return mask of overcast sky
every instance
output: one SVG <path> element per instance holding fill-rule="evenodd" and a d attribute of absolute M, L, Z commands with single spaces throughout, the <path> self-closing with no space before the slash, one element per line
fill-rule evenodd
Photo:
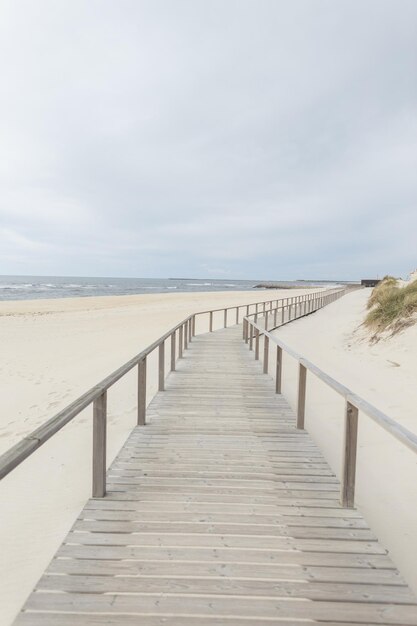
<path fill-rule="evenodd" d="M 350 279 L 391 273 L 404 276 L 417 264 L 417 0 L 0 0 L 0 274 L 20 274 L 155 277 L 175 276 L 264 279 L 333 278 Z"/>

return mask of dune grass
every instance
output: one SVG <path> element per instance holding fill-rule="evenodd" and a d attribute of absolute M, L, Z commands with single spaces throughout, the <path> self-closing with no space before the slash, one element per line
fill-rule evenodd
<path fill-rule="evenodd" d="M 385 331 L 389 331 L 393 334 L 415 322 L 414 313 L 417 313 L 417 279 L 405 286 L 400 286 L 397 280 L 391 276 L 386 276 L 373 290 L 367 304 L 369 311 L 365 319 L 365 325 L 374 332 L 376 336 Z"/>

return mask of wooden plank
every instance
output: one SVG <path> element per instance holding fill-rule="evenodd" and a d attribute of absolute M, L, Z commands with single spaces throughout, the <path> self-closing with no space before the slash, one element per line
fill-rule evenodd
<path fill-rule="evenodd" d="M 266 374 L 268 373 L 269 353 L 269 339 L 266 335 L 264 338 L 264 345 L 263 366 L 263 373 Z"/>
<path fill-rule="evenodd" d="M 66 539 L 67 545 L 94 545 L 121 546 L 122 551 L 125 546 L 134 547 L 143 547 L 161 546 L 177 548 L 181 547 L 195 549 L 225 548 L 229 549 L 268 550 L 271 554 L 275 551 L 289 551 L 298 550 L 316 552 L 354 554 L 386 554 L 386 550 L 376 541 L 358 540 L 346 538 L 342 540 L 332 539 L 330 530 L 326 539 L 307 538 L 291 536 L 275 536 L 271 533 L 264 536 L 260 533 L 256 534 L 217 534 L 213 532 L 192 532 L 188 533 L 186 528 L 181 532 L 154 533 L 150 532 L 136 533 L 120 531 L 120 527 L 116 533 L 107 532 L 71 532 Z"/>
<path fill-rule="evenodd" d="M 257 618 L 278 618 L 342 620 L 348 616 L 353 623 L 374 620 L 374 624 L 403 624 L 407 626 L 415 626 L 417 614 L 415 605 L 393 604 L 310 601 L 269 597 L 248 596 L 244 597 L 227 597 L 211 595 L 194 596 L 187 594 L 143 594 L 129 595 L 81 593 L 75 594 L 46 592 L 38 593 L 34 592 L 27 603 L 27 609 L 32 611 L 55 610 L 77 613 L 87 612 L 108 613 L 112 614 L 127 613 L 138 615 L 197 615 L 224 618 L 237 616 Z"/>
<path fill-rule="evenodd" d="M 169 521 L 157 520 L 80 520 L 75 523 L 73 530 L 97 534 L 106 533 L 140 534 L 145 533 L 155 534 L 162 533 L 176 534 L 187 533 L 203 534 L 208 533 L 225 535 L 240 535 L 244 536 L 253 535 L 271 537 L 275 536 L 297 538 L 344 539 L 342 540 L 355 539 L 366 541 L 375 541 L 375 537 L 369 529 L 355 528 L 340 525 L 336 527 L 326 525 L 321 527 L 317 524 L 310 526 L 306 523 L 302 525 L 287 525 L 286 520 L 280 519 L 281 523 L 263 523 L 252 520 L 245 523 L 207 520 L 208 521 L 190 521 L 186 519 L 178 520 L 171 514 Z M 77 542 L 77 537 L 73 533 L 69 536 Z M 124 541 L 129 542 L 131 538 L 127 537 Z"/>
<path fill-rule="evenodd" d="M 310 566 L 293 564 L 287 565 L 279 563 L 236 563 L 228 561 L 204 561 L 196 562 L 192 561 L 156 560 L 116 560 L 54 558 L 48 568 L 47 573 L 54 574 L 122 576 L 151 576 L 168 577 L 172 576 L 201 577 L 222 577 L 282 580 L 365 584 L 399 586 L 408 588 L 397 570 L 362 567 Z"/>
<path fill-rule="evenodd" d="M 342 509 L 337 502 L 335 506 L 324 507 L 307 505 L 303 506 L 292 504 L 288 505 L 278 502 L 258 503 L 255 499 L 246 503 L 241 501 L 233 502 L 222 499 L 217 507 L 212 505 L 217 503 L 211 499 L 207 502 L 192 498 L 185 500 L 164 498 L 160 501 L 146 497 L 135 499 L 129 498 L 127 494 L 124 500 L 119 497 L 114 497 L 111 493 L 106 496 L 105 500 L 90 500 L 84 509 L 85 515 L 89 515 L 91 511 L 103 510 L 110 511 L 128 511 L 132 512 L 145 511 L 157 512 L 162 511 L 194 513 L 200 515 L 223 513 L 227 515 L 279 515 L 301 517 L 342 518 L 358 520 L 363 520 L 356 511 L 351 509 Z"/>
<path fill-rule="evenodd" d="M 165 387 L 165 343 L 163 342 L 159 345 L 158 352 L 158 391 L 164 391 Z"/>
<path fill-rule="evenodd" d="M 57 554 L 61 557 L 111 560 L 116 559 L 198 561 L 217 561 L 253 563 L 271 563 L 319 566 L 357 567 L 368 567 L 395 568 L 386 554 L 375 554 L 364 552 L 321 551 L 307 550 L 308 544 L 305 545 L 305 552 L 290 549 L 286 550 L 255 549 L 251 550 L 239 547 L 232 548 L 213 546 L 200 547 L 196 546 L 111 546 L 107 545 L 101 546 L 74 544 L 63 544 Z"/>
<path fill-rule="evenodd" d="M 282 350 L 280 346 L 276 346 L 276 381 L 275 390 L 277 394 L 281 394 L 282 384 Z"/>
<path fill-rule="evenodd" d="M 188 348 L 188 321 L 186 321 L 183 325 L 183 330 L 184 350 L 185 352 Z"/>
<path fill-rule="evenodd" d="M 92 497 L 97 498 L 105 497 L 106 489 L 106 446 L 107 424 L 107 393 L 105 390 L 99 397 L 94 400 L 93 409 L 93 439 L 92 490 Z"/>
<path fill-rule="evenodd" d="M 306 389 L 306 382 L 307 370 L 303 364 L 299 363 L 298 393 L 297 412 L 297 429 L 304 430 L 305 416 Z"/>
<path fill-rule="evenodd" d="M 145 425 L 146 421 L 146 392 L 147 370 L 147 363 L 146 357 L 140 361 L 138 365 L 138 396 L 137 401 L 138 405 L 137 422 L 138 425 L 141 426 Z"/>
<path fill-rule="evenodd" d="M 178 331 L 179 335 L 178 347 L 179 351 L 179 359 L 182 359 L 183 355 L 183 326 L 181 325 Z"/>
<path fill-rule="evenodd" d="M 170 353 L 171 359 L 171 371 L 175 371 L 176 365 L 176 334 L 175 332 L 171 334 L 171 349 Z M 195 322 L 195 318 L 193 318 L 194 320 Z"/>
<path fill-rule="evenodd" d="M 358 409 L 348 401 L 346 402 L 345 417 L 344 446 L 342 468 L 341 501 L 342 506 L 346 507 L 353 508 L 354 504 L 356 466 L 358 424 Z"/>
<path fill-rule="evenodd" d="M 138 626 L 138 615 L 120 614 L 111 615 L 107 614 L 85 614 L 46 612 L 37 613 L 32 612 L 20 614 L 16 622 L 16 626 Z M 210 617 L 203 617 L 198 615 L 188 616 L 182 614 L 179 616 L 171 615 L 167 617 L 152 615 L 141 616 L 140 622 L 141 626 L 161 626 L 161 622 L 173 626 L 242 626 L 242 618 L 227 618 L 227 623 L 224 618 Z M 245 617 L 244 624 L 250 626 L 293 626 L 302 624 L 307 622 L 279 619 L 278 621 L 268 619 L 264 619 Z M 317 620 L 313 624 L 329 626 L 352 626 L 352 622 L 333 622 Z M 375 622 L 361 622 L 361 626 L 375 626 Z"/>
<path fill-rule="evenodd" d="M 347 583 L 319 582 L 309 585 L 304 582 L 288 581 L 271 578 L 267 580 L 256 579 L 251 575 L 245 578 L 219 576 L 206 578 L 193 576 L 186 577 L 164 576 L 139 576 L 77 575 L 65 576 L 49 574 L 42 577 L 37 586 L 37 590 L 48 591 L 59 591 L 67 593 L 127 593 L 150 594 L 156 593 L 171 594 L 186 594 L 223 596 L 227 595 L 236 596 L 279 597 L 302 598 L 319 601 L 343 602 L 378 602 L 384 604 L 415 604 L 415 599 L 408 587 Z"/>
<path fill-rule="evenodd" d="M 185 507 L 177 509 L 170 506 L 162 510 L 157 507 L 153 510 L 149 510 L 143 505 L 134 510 L 118 509 L 102 510 L 85 510 L 80 514 L 79 521 L 132 521 L 140 523 L 145 523 L 149 522 L 158 523 L 167 521 L 175 524 L 182 523 L 186 524 L 199 523 L 223 524 L 258 525 L 289 528 L 296 527 L 316 527 L 326 529 L 348 528 L 353 529 L 369 529 L 365 521 L 361 518 L 328 517 L 324 516 L 279 514 L 271 515 L 256 512 L 214 511 L 207 513 L 203 511 L 190 511 Z"/>

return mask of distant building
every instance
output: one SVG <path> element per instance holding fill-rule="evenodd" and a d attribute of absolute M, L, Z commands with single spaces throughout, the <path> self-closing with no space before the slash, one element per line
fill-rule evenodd
<path fill-rule="evenodd" d="M 380 279 L 362 279 L 361 281 L 361 285 L 365 287 L 374 287 L 381 282 Z"/>

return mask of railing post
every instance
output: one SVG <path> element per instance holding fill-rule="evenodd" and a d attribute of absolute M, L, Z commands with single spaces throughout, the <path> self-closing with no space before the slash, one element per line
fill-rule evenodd
<path fill-rule="evenodd" d="M 266 310 L 265 315 L 265 330 L 268 330 L 268 313 Z"/>
<path fill-rule="evenodd" d="M 183 356 L 183 326 L 182 324 L 179 328 L 179 338 L 178 342 L 179 352 L 179 358 L 182 358 Z"/>
<path fill-rule="evenodd" d="M 277 325 L 277 318 L 278 308 L 275 308 L 274 313 L 274 329 Z"/>
<path fill-rule="evenodd" d="M 282 309 L 282 318 L 281 323 L 283 326 L 285 319 L 285 307 L 283 304 Z"/>
<path fill-rule="evenodd" d="M 188 325 L 188 342 L 191 343 L 192 341 L 192 319 L 189 319 L 187 323 Z"/>
<path fill-rule="evenodd" d="M 253 348 L 253 337 L 254 335 L 253 330 L 253 326 L 251 323 L 249 326 L 249 348 L 252 352 Z"/>
<path fill-rule="evenodd" d="M 239 307 L 236 307 L 236 324 L 239 324 Z"/>
<path fill-rule="evenodd" d="M 147 362 L 145 356 L 138 364 L 138 396 L 137 400 L 138 404 L 137 423 L 139 425 L 145 425 L 146 421 L 146 372 Z"/>
<path fill-rule="evenodd" d="M 158 387 L 159 391 L 164 391 L 165 371 L 165 343 L 163 340 L 159 345 L 159 351 L 158 349 L 159 354 L 158 373 Z"/>
<path fill-rule="evenodd" d="M 265 335 L 264 336 L 264 354 L 263 369 L 263 373 L 266 374 L 268 373 L 269 357 L 269 339 L 270 338 Z"/>
<path fill-rule="evenodd" d="M 227 308 L 225 308 L 224 311 L 224 328 L 227 328 Z"/>
<path fill-rule="evenodd" d="M 106 437 L 107 415 L 107 394 L 105 390 L 99 397 L 94 400 L 93 407 L 93 459 L 92 494 L 93 498 L 100 498 L 105 496 L 106 492 Z"/>
<path fill-rule="evenodd" d="M 307 371 L 304 365 L 303 366 L 300 362 L 299 367 L 299 373 L 298 392 L 297 415 L 297 429 L 304 429 L 305 417 L 305 411 L 306 389 L 306 375 Z"/>
<path fill-rule="evenodd" d="M 193 315 L 192 320 L 192 336 L 195 337 L 196 333 L 196 317 L 197 316 Z"/>
<path fill-rule="evenodd" d="M 249 315 L 249 305 L 247 305 L 246 308 L 246 315 Z"/>
<path fill-rule="evenodd" d="M 277 394 L 281 394 L 282 384 L 282 348 L 279 346 L 277 346 L 276 357 L 276 388 L 275 390 Z"/>
<path fill-rule="evenodd" d="M 341 503 L 343 507 L 354 508 L 355 483 L 356 467 L 357 442 L 358 424 L 358 409 L 348 401 L 346 402 L 345 419 L 344 446 L 343 457 L 341 495 Z"/>
<path fill-rule="evenodd" d="M 188 322 L 185 322 L 184 325 L 184 334 L 183 332 L 184 338 L 184 349 L 185 351 L 188 347 Z"/>
<path fill-rule="evenodd" d="M 259 350 L 260 334 L 258 329 L 256 329 L 255 332 L 255 360 L 259 360 Z"/>
<path fill-rule="evenodd" d="M 174 331 L 171 335 L 171 371 L 175 371 L 176 359 L 176 331 Z"/>
<path fill-rule="evenodd" d="M 213 311 L 210 311 L 209 318 L 209 332 L 212 332 L 213 330 Z"/>

